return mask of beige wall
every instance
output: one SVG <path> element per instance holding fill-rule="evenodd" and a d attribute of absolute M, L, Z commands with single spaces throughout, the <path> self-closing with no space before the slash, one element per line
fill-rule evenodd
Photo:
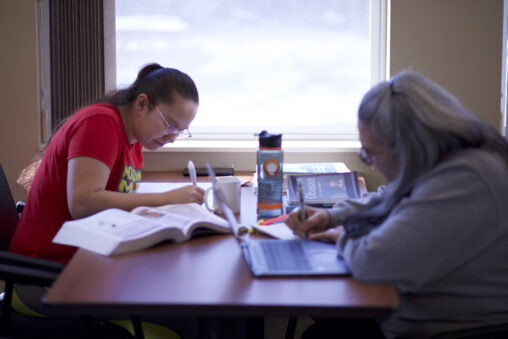
<path fill-rule="evenodd" d="M 494 125 L 499 128 L 502 42 L 502 0 L 391 0 L 391 55 L 390 68 L 392 73 L 409 68 L 423 73 L 440 83 L 456 95 L 469 107 Z M 35 7 L 36 0 L 1 0 L 0 5 L 0 72 L 2 79 L 0 86 L 0 98 L 2 105 L 0 129 L 0 161 L 5 169 L 16 199 L 24 199 L 24 191 L 14 182 L 18 173 L 38 151 L 38 124 L 37 103 Z M 352 153 L 337 155 L 337 161 L 345 161 L 348 166 L 364 173 L 371 188 L 382 182 L 381 178 L 361 164 Z M 161 169 L 160 164 L 167 163 L 168 154 L 148 154 L 145 169 Z M 313 161 L 308 155 L 301 161 Z"/>
<path fill-rule="evenodd" d="M 17 175 L 38 151 L 38 136 L 37 72 L 36 41 L 36 0 L 0 0 L 0 72 L 1 76 L 0 87 L 0 161 L 5 171 L 15 199 L 19 200 L 25 198 L 25 191 L 15 183 Z"/>
<path fill-rule="evenodd" d="M 500 102 L 501 98 L 502 35 L 503 0 L 480 1 L 476 0 L 392 0 L 391 31 L 391 57 L 390 70 L 392 74 L 404 69 L 410 69 L 421 72 L 436 81 L 456 95 L 464 104 L 500 130 L 501 124 Z"/>

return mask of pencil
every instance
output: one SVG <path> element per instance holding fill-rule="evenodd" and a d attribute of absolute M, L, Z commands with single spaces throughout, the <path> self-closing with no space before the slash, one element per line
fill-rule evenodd
<path fill-rule="evenodd" d="M 191 161 L 193 160 L 189 160 L 188 163 L 188 167 L 189 175 L 191 179 L 192 184 L 195 186 L 197 185 L 197 180 L 195 167 L 193 162 Z"/>

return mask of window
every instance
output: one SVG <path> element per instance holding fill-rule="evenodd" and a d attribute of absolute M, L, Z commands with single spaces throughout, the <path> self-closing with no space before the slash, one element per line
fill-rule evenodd
<path fill-rule="evenodd" d="M 157 62 L 165 66 L 177 68 L 189 74 L 196 82 L 200 95 L 200 106 L 197 117 L 191 126 L 193 139 L 252 139 L 254 133 L 266 129 L 272 132 L 283 132 L 285 140 L 357 140 L 356 113 L 361 97 L 372 85 L 385 77 L 384 35 L 386 36 L 384 13 L 385 0 L 324 0 L 316 1 L 294 0 L 277 1 L 257 0 L 194 0 L 190 1 L 140 0 L 116 0 L 115 8 L 116 66 L 116 86 L 123 87 L 133 82 L 141 66 L 150 62 Z"/>
<path fill-rule="evenodd" d="M 503 136 L 508 137 L 508 123 L 507 125 L 508 117 L 508 101 L 507 97 L 508 83 L 508 47 L 508 6 L 504 5 L 503 8 L 504 13 L 503 16 L 503 49 L 502 47 L 503 54 L 502 63 L 502 67 L 501 102 L 502 121 L 501 122 L 501 131 Z"/>

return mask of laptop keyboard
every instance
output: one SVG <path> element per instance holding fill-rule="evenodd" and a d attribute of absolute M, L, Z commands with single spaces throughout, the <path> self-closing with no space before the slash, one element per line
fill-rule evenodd
<path fill-rule="evenodd" d="M 306 253 L 300 241 L 265 241 L 260 243 L 261 246 L 266 257 L 267 263 L 270 269 L 279 271 L 298 270 L 311 270 L 311 265 L 306 255 Z"/>

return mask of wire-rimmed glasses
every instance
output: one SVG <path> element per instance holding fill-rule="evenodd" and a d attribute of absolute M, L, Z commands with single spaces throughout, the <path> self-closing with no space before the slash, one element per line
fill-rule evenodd
<path fill-rule="evenodd" d="M 157 106 L 155 106 L 155 107 L 164 123 L 166 127 L 166 128 L 163 132 L 165 136 L 171 134 L 177 134 L 176 139 L 182 139 L 189 138 L 192 136 L 190 132 L 187 128 L 181 129 L 179 129 L 173 125 L 169 123 Z"/>
<path fill-rule="evenodd" d="M 362 147 L 358 149 L 357 154 L 360 159 L 366 164 L 370 166 L 373 162 L 372 156 L 367 149 L 364 149 L 366 148 L 362 146 Z"/>

